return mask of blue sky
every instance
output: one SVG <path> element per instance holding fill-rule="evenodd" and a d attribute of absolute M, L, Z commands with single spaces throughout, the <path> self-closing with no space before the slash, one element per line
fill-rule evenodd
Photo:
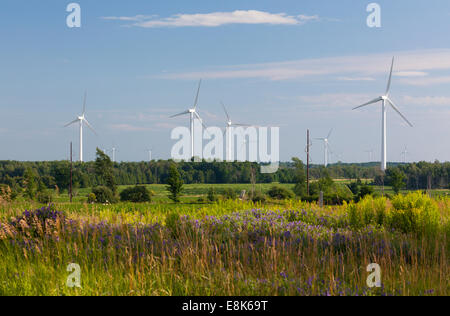
<path fill-rule="evenodd" d="M 66 26 L 66 7 L 71 1 L 52 0 L 44 1 L 3 0 L 0 5 L 0 110 L 0 160 L 59 160 L 68 158 L 68 142 L 73 141 L 77 155 L 78 133 L 77 127 L 63 128 L 64 124 L 74 119 L 81 111 L 84 90 L 88 90 L 87 117 L 99 135 L 85 131 L 85 159 L 94 159 L 96 146 L 103 148 L 118 147 L 117 160 L 138 161 L 147 159 L 151 147 L 155 158 L 168 158 L 174 141 L 169 139 L 172 128 L 189 123 L 186 118 L 172 119 L 168 117 L 192 106 L 198 79 L 204 79 L 198 108 L 208 126 L 225 126 L 225 118 L 219 102 L 225 102 L 234 120 L 254 124 L 280 126 L 281 160 L 288 160 L 295 155 L 304 158 L 306 128 L 310 129 L 313 137 L 324 137 L 332 127 L 332 161 L 368 161 L 367 150 L 373 150 L 376 161 L 380 154 L 380 106 L 373 106 L 356 111 L 350 109 L 383 93 L 392 56 L 396 56 L 391 96 L 415 128 L 408 127 L 394 111 L 388 111 L 388 161 L 401 161 L 401 151 L 408 147 L 408 161 L 450 161 L 450 43 L 447 38 L 450 27 L 450 2 L 446 0 L 420 1 L 378 1 L 382 11 L 382 28 L 368 28 L 366 7 L 371 1 L 340 0 L 302 1 L 146 1 L 90 0 L 78 1 L 82 10 L 82 28 L 70 29 Z M 312 149 L 312 162 L 321 163 L 323 159 L 322 144 L 315 142 Z"/>

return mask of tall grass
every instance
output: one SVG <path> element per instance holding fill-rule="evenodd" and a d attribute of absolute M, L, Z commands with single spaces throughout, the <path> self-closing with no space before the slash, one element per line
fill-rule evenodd
<path fill-rule="evenodd" d="M 434 201 L 438 214 L 438 222 L 433 233 L 425 229 L 423 233 L 407 232 L 391 226 L 395 209 L 406 209 L 399 197 L 399 201 L 368 200 L 355 204 L 319 209 L 316 205 L 290 201 L 268 207 L 235 201 L 220 202 L 209 205 L 173 205 L 127 204 L 110 205 L 64 204 L 54 206 L 63 213 L 56 212 L 52 209 L 22 214 L 23 209 L 34 205 L 6 205 L 1 207 L 0 248 L 0 295 L 449 295 L 449 247 L 447 234 L 450 212 L 448 201 Z M 366 268 L 371 262 L 381 265 L 383 287 L 371 289 L 366 286 Z M 72 289 L 65 285 L 69 274 L 65 269 L 70 262 L 81 266 L 81 289 Z M 414 204 L 412 209 L 418 209 L 419 204 Z M 404 198 L 411 202 L 413 196 Z"/>

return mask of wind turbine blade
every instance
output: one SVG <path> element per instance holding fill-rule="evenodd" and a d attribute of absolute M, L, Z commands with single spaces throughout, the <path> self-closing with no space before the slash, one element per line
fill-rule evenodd
<path fill-rule="evenodd" d="M 83 112 L 82 114 L 84 115 L 86 111 L 86 106 L 87 94 L 87 90 L 84 95 L 83 108 Z"/>
<path fill-rule="evenodd" d="M 392 59 L 391 70 L 390 68 L 390 73 L 388 81 L 388 83 L 385 95 L 389 95 L 390 88 L 391 84 L 392 76 L 394 64 L 394 56 Z"/>
<path fill-rule="evenodd" d="M 364 104 L 354 108 L 352 109 L 355 110 L 359 108 L 361 108 L 368 105 L 376 103 L 383 100 L 381 99 L 383 98 L 379 97 L 375 99 Z"/>
<path fill-rule="evenodd" d="M 227 117 L 227 120 L 230 121 L 231 121 L 229 114 L 227 111 L 225 106 L 223 102 L 221 102 L 223 109 Z"/>
<path fill-rule="evenodd" d="M 408 119 L 401 113 L 399 109 L 398 109 L 390 98 L 387 99 L 393 109 L 406 121 L 409 126 L 413 127 L 412 123 L 410 123 Z"/>
<path fill-rule="evenodd" d="M 327 139 L 329 139 L 333 131 L 333 129 L 331 129 L 327 137 Z"/>
<path fill-rule="evenodd" d="M 84 122 L 88 127 L 89 128 L 93 131 L 95 135 L 99 135 L 97 133 L 87 120 L 84 118 L 83 120 Z"/>
<path fill-rule="evenodd" d="M 65 125 L 64 127 L 67 127 L 73 124 L 78 122 L 80 120 L 77 119 Z"/>
<path fill-rule="evenodd" d="M 198 87 L 197 93 L 194 104 L 194 109 L 196 109 L 198 102 L 199 94 L 201 86 L 202 80 L 203 79 L 200 79 Z"/>
<path fill-rule="evenodd" d="M 207 133 L 210 135 L 209 132 L 207 132 L 208 127 L 204 124 L 202 119 L 197 112 L 194 112 L 195 116 L 197 117 Z"/>
<path fill-rule="evenodd" d="M 191 113 L 188 111 L 186 111 L 172 116 L 169 117 L 172 118 L 173 118 L 184 115 Z"/>
<path fill-rule="evenodd" d="M 324 138 L 313 138 L 316 140 L 320 140 L 324 141 L 326 139 Z"/>

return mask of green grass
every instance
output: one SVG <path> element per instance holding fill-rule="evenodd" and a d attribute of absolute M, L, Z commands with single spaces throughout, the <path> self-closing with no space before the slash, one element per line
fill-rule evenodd
<path fill-rule="evenodd" d="M 15 217 L 19 217 L 25 209 L 35 209 L 42 206 L 35 202 L 17 201 L 0 205 L 0 295 L 280 295 L 450 295 L 449 276 L 450 198 L 431 200 L 419 196 L 418 200 L 428 203 L 412 203 L 414 197 L 403 197 L 397 205 L 412 205 L 412 213 L 395 210 L 389 200 L 383 207 L 383 220 L 378 225 L 376 217 L 381 204 L 369 200 L 353 205 L 327 206 L 321 209 L 316 205 L 293 200 L 271 201 L 263 205 L 238 200 L 219 201 L 215 203 L 194 203 L 199 195 L 205 195 L 210 186 L 202 185 L 186 185 L 187 196 L 181 204 L 170 203 L 165 196 L 165 186 L 149 186 L 157 195 L 152 203 L 119 203 L 112 205 L 92 205 L 81 202 L 55 202 L 55 208 L 76 224 L 58 220 L 46 222 L 41 231 L 38 221 L 32 220 L 29 226 L 21 224 L 17 227 L 7 225 Z M 368 289 L 366 285 L 366 266 L 374 261 L 381 266 L 383 289 Z M 78 263 L 81 268 L 81 289 L 68 288 L 65 283 L 69 274 L 66 269 L 69 263 Z M 418 218 L 426 223 L 430 206 L 433 211 L 433 225 L 424 226 L 419 223 L 413 232 L 408 218 L 418 212 L 422 212 Z M 250 188 L 250 185 L 235 185 L 237 190 Z M 264 191 L 272 185 L 260 185 Z M 217 190 L 229 187 L 216 185 Z M 422 226 L 428 228 L 419 234 Z M 262 211 L 247 212 L 255 208 Z"/>

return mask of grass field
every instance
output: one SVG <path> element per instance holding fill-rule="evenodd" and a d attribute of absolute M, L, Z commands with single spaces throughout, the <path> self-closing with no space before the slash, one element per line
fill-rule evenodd
<path fill-rule="evenodd" d="M 238 193 L 238 194 L 244 190 L 248 193 L 253 189 L 252 184 L 185 184 L 183 194 L 181 198 L 182 202 L 187 203 L 195 203 L 199 197 L 206 197 L 207 194 L 210 188 L 214 189 L 215 193 L 219 195 L 223 194 L 226 189 L 231 189 Z M 158 203 L 162 202 L 165 203 L 170 201 L 167 196 L 166 185 L 160 184 L 145 185 L 150 190 L 154 193 L 153 200 Z M 263 184 L 255 184 L 254 189 L 261 192 L 266 193 L 269 191 L 272 186 L 277 185 L 292 190 L 295 184 L 265 183 Z M 75 190 L 76 194 L 73 199 L 74 202 L 83 202 L 87 201 L 87 195 L 91 192 L 91 188 L 83 188 Z M 54 196 L 54 201 L 58 203 L 68 202 L 69 198 L 67 192 Z M 450 190 L 432 190 L 432 196 L 439 196 L 450 195 Z M 384 189 L 384 194 L 394 195 L 394 192 L 391 187 L 387 186 Z M 335 181 L 344 184 L 349 184 L 352 180 L 344 179 L 339 179 Z M 383 187 L 374 186 L 375 192 L 381 195 L 383 191 Z M 119 186 L 118 190 L 121 191 L 130 186 Z M 408 193 L 408 190 L 403 190 L 402 193 Z"/>
<path fill-rule="evenodd" d="M 120 203 L 113 205 L 93 205 L 82 203 L 56 202 L 53 209 L 43 209 L 23 214 L 24 209 L 32 210 L 42 206 L 34 203 L 18 201 L 0 205 L 0 295 L 450 295 L 449 276 L 450 198 L 433 200 L 419 194 L 391 201 L 383 199 L 369 199 L 356 204 L 320 208 L 316 205 L 297 201 L 273 201 L 263 205 L 236 200 L 197 204 L 188 202 L 177 204 L 162 201 L 142 204 Z M 365 269 L 372 262 L 381 266 L 382 288 L 368 288 L 366 281 L 369 274 Z M 71 262 L 80 265 L 81 288 L 68 288 L 66 282 L 70 274 L 66 268 Z M 191 186 L 189 194 L 201 195 L 207 186 Z M 151 186 L 159 199 L 164 200 L 164 186 Z"/>

